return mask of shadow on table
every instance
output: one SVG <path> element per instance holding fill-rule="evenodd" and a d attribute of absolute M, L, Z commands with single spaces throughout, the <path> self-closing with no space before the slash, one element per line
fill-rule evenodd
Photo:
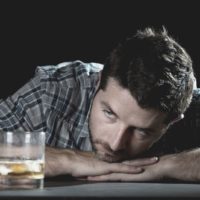
<path fill-rule="evenodd" d="M 95 183 L 93 181 L 81 180 L 79 180 L 69 175 L 59 175 L 61 176 L 49 177 L 44 179 L 44 187 L 53 187 L 66 186 L 79 185 L 91 183 Z M 183 183 L 181 184 L 199 184 L 199 182 L 192 182 L 182 181 L 174 179 L 165 179 L 167 180 L 157 181 L 148 181 L 148 183 L 163 183 L 168 184 L 166 183 L 172 184 L 170 183 L 177 184 Z M 146 182 L 143 183 L 147 183 L 147 180 Z"/>
<path fill-rule="evenodd" d="M 84 180 L 80 180 L 76 179 L 73 177 L 69 175 L 59 175 L 61 176 L 49 177 L 44 179 L 44 188 L 47 187 L 65 186 L 79 185 L 82 184 L 89 183 L 89 181 Z"/>

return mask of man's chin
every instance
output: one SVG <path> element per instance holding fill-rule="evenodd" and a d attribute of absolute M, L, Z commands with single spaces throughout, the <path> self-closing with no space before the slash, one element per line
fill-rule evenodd
<path fill-rule="evenodd" d="M 119 162 L 124 160 L 126 159 L 121 157 L 123 156 L 112 156 L 108 154 L 104 154 L 98 153 L 96 154 L 98 158 L 99 159 L 103 161 L 112 163 L 115 162 Z"/>

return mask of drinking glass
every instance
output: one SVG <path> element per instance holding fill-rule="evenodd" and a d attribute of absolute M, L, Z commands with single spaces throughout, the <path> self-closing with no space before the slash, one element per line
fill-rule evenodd
<path fill-rule="evenodd" d="M 43 187 L 44 177 L 45 155 L 45 132 L 38 132 L 32 131 L 34 132 L 14 131 L 0 131 L 0 189 L 31 189 L 35 188 L 42 189 Z"/>

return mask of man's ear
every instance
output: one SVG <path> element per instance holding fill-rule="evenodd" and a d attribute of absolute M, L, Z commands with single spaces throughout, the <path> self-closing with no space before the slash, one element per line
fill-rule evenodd
<path fill-rule="evenodd" d="M 170 121 L 169 126 L 170 126 L 174 124 L 184 118 L 184 114 L 180 114 L 180 115 L 176 117 Z"/>

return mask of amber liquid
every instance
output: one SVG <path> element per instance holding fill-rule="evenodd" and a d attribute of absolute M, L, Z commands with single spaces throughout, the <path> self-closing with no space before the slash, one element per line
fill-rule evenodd
<path fill-rule="evenodd" d="M 44 168 L 44 162 L 40 160 L 14 160 L 8 159 L 10 160 L 5 160 L 0 159 L 0 189 L 5 188 L 43 188 Z"/>

